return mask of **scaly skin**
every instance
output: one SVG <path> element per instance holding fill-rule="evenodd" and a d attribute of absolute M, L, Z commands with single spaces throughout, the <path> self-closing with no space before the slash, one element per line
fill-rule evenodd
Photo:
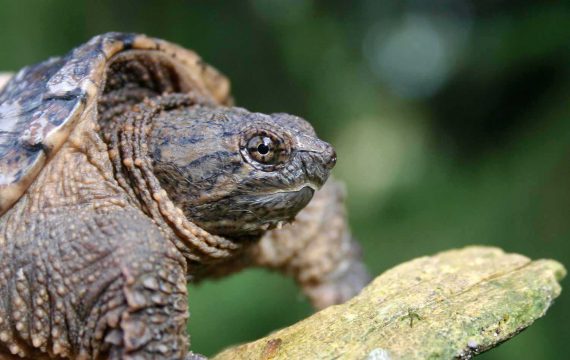
<path fill-rule="evenodd" d="M 0 261 L 3 271 L 0 281 L 1 296 L 0 315 L 0 338 L 3 354 L 15 354 L 33 359 L 45 357 L 80 358 L 135 358 L 139 355 L 148 358 L 182 358 L 187 351 L 186 322 L 186 260 L 167 238 L 167 234 L 131 203 L 113 178 L 111 166 L 106 158 L 104 144 L 96 136 L 84 136 L 84 128 L 78 128 L 70 140 L 47 166 L 26 194 L 0 221 L 3 241 Z"/>
<path fill-rule="evenodd" d="M 143 176 L 152 176 L 152 169 L 148 167 L 146 175 L 134 176 L 132 172 L 153 163 L 137 161 L 136 153 L 108 147 L 89 123 L 76 128 L 66 144 L 42 172 L 23 198 L 0 219 L 1 242 L 0 305 L 0 349 L 7 359 L 13 354 L 28 358 L 181 358 L 196 356 L 188 353 L 186 283 L 187 274 L 196 280 L 233 272 L 251 264 L 280 270 L 295 277 L 316 306 L 321 307 L 346 300 L 360 289 L 367 278 L 348 232 L 339 187 L 333 183 L 318 192 L 311 204 L 297 216 L 298 221 L 267 233 L 258 244 L 254 241 L 260 234 L 257 228 L 248 237 L 222 238 L 193 228 L 184 214 L 164 196 L 164 189 L 154 189 L 151 181 Z M 227 110 L 227 117 L 251 116 L 244 110 L 212 108 L 213 115 Z M 122 125 L 114 128 L 117 132 L 134 129 Z M 196 108 L 190 106 L 184 113 L 195 114 Z M 256 172 L 245 172 L 243 176 L 260 175 Z M 287 216 L 294 216 L 299 209 L 295 208 Z M 173 200 L 178 197 L 171 188 Z M 269 220 L 275 213 L 268 211 Z M 222 123 L 236 125 L 224 119 Z"/>
<path fill-rule="evenodd" d="M 336 159 L 332 147 L 317 138 L 309 124 L 299 118 L 284 114 L 263 115 L 236 108 L 220 107 L 195 94 L 156 95 L 145 89 L 120 88 L 106 94 L 99 101 L 99 122 L 80 122 L 63 146 L 46 165 L 23 197 L 0 218 L 0 358 L 145 359 L 196 359 L 201 357 L 188 352 L 186 281 L 222 276 L 250 266 L 261 266 L 281 271 L 295 278 L 315 306 L 319 308 L 344 301 L 360 290 L 369 279 L 360 261 L 359 251 L 348 230 L 340 185 L 329 181 L 308 204 L 314 188 L 323 186 Z M 268 158 L 258 145 L 267 141 L 276 155 Z"/>

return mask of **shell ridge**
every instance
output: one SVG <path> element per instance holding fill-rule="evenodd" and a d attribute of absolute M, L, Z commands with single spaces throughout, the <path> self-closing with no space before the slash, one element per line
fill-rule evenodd
<path fill-rule="evenodd" d="M 95 101 L 105 79 L 104 73 L 109 60 L 118 53 L 131 49 L 154 51 L 161 52 L 180 62 L 185 77 L 193 80 L 198 90 L 221 104 L 230 104 L 232 100 L 229 89 L 229 81 L 215 69 L 207 64 L 194 52 L 166 41 L 134 33 L 109 32 L 94 37 L 61 57 L 52 57 L 43 62 L 25 67 L 15 74 L 0 92 L 0 216 L 17 201 L 37 175 L 45 163 L 61 147 L 78 121 L 95 118 L 82 113 L 87 109 L 96 109 L 87 105 L 92 101 Z"/>
<path fill-rule="evenodd" d="M 86 81 L 97 75 L 103 67 L 97 65 L 105 62 L 106 58 L 101 49 L 101 44 L 105 38 L 98 35 L 85 44 L 74 49 L 64 56 L 51 58 L 41 63 L 25 67 L 13 77 L 0 94 L 0 180 L 0 214 L 4 213 L 22 194 L 30 183 L 34 180 L 45 162 L 67 139 L 69 131 L 80 117 L 90 96 L 95 97 L 97 92 L 88 90 L 93 87 L 92 82 Z"/>

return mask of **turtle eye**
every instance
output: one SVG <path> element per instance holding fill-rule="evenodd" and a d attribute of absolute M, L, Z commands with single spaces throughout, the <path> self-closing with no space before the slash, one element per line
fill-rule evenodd
<path fill-rule="evenodd" d="M 255 166 L 263 170 L 269 171 L 273 170 L 276 166 L 284 163 L 288 159 L 289 153 L 288 147 L 285 141 L 274 135 L 266 132 L 262 132 L 251 135 L 242 149 L 242 153 L 246 159 Z"/>
<path fill-rule="evenodd" d="M 252 137 L 248 142 L 247 145 L 247 150 L 252 159 L 260 163 L 265 164 L 273 164 L 276 156 L 276 145 L 273 140 L 273 139 L 268 136 L 263 136 L 260 135 Z"/>

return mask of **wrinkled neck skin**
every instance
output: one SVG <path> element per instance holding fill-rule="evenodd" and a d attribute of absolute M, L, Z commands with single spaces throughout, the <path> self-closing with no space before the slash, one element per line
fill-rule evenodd
<path fill-rule="evenodd" d="M 148 136 L 151 130 L 153 117 L 162 110 L 180 107 L 191 107 L 206 101 L 199 98 L 183 97 L 174 95 L 157 103 L 148 99 L 140 103 L 129 103 L 124 101 L 125 95 L 119 94 L 100 99 L 100 108 L 99 123 L 101 128 L 100 133 L 108 146 L 109 157 L 113 164 L 116 180 L 124 190 L 130 200 L 155 222 L 186 258 L 191 266 L 188 267 L 191 272 L 197 271 L 201 268 L 229 260 L 244 252 L 251 242 L 239 242 L 211 234 L 189 221 L 180 208 L 173 203 L 153 172 L 152 161 L 148 154 Z M 121 104 L 112 107 L 116 103 Z"/>

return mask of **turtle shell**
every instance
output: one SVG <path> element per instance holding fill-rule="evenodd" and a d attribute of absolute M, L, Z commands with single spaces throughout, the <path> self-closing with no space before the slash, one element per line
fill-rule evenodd
<path fill-rule="evenodd" d="M 0 215 L 9 209 L 22 195 L 37 176 L 45 164 L 66 141 L 70 133 L 80 121 L 96 121 L 97 106 L 91 106 L 104 91 L 134 82 L 157 93 L 194 91 L 219 104 L 226 105 L 231 103 L 229 81 L 215 69 L 203 62 L 196 53 L 165 41 L 138 34 L 116 33 L 107 33 L 95 37 L 62 57 L 49 59 L 41 63 L 24 68 L 12 77 L 0 91 Z M 129 62 L 134 63 L 131 67 L 136 69 L 127 76 L 121 73 L 122 69 L 129 69 Z M 164 73 L 169 80 L 165 82 L 156 79 L 164 79 Z M 158 73 L 162 73 L 163 77 L 153 77 Z"/>

